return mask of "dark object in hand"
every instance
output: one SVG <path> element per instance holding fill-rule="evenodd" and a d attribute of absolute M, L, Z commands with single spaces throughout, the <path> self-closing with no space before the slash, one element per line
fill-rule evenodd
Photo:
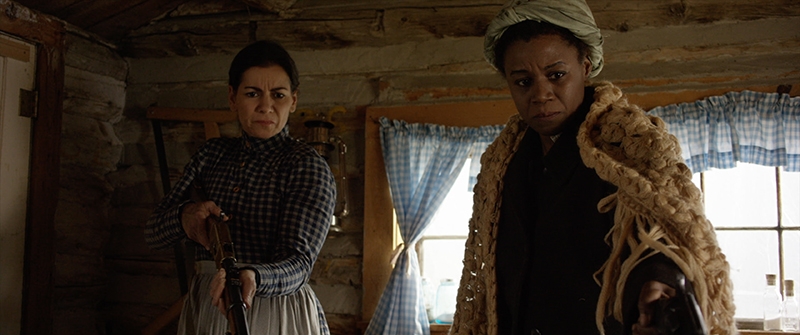
<path fill-rule="evenodd" d="M 676 292 L 675 298 L 667 299 L 662 299 L 657 302 L 653 312 L 653 317 L 652 321 L 653 327 L 657 329 L 659 335 L 708 335 L 708 330 L 705 324 L 702 313 L 696 299 L 692 289 L 687 287 L 688 283 L 685 277 L 682 273 L 678 273 Z"/>
<path fill-rule="evenodd" d="M 223 267 L 226 273 L 225 292 L 227 306 L 227 316 L 229 323 L 229 330 L 228 335 L 250 335 L 245 313 L 246 309 L 242 294 L 242 285 L 239 274 L 239 268 L 237 267 L 233 243 L 231 239 L 228 224 L 224 219 L 226 214 L 222 213 L 221 217 L 209 216 L 209 233 L 212 243 L 211 252 L 215 260 L 218 269 Z"/>
<path fill-rule="evenodd" d="M 215 260 L 217 269 L 224 268 L 226 275 L 225 287 L 223 295 L 227 305 L 226 314 L 229 324 L 229 330 L 225 335 L 249 335 L 249 328 L 247 324 L 246 313 L 246 306 L 243 299 L 242 288 L 239 269 L 236 261 L 234 247 L 225 213 L 221 213 L 220 217 L 213 215 L 209 216 L 206 221 L 208 225 L 208 232 L 211 244 L 210 252 Z M 190 190 L 190 198 L 194 201 L 208 201 L 209 199 L 199 183 L 195 180 Z"/>

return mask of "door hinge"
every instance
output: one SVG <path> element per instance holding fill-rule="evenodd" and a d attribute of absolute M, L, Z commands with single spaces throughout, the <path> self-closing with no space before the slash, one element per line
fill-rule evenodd
<path fill-rule="evenodd" d="M 20 107 L 19 116 L 33 118 L 37 117 L 38 92 L 24 89 L 20 89 Z"/>

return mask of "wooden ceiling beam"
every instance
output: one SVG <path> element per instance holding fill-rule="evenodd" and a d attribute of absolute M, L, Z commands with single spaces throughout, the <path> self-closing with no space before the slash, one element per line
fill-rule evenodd
<path fill-rule="evenodd" d="M 124 37 L 131 31 L 146 25 L 155 19 L 163 16 L 186 0 L 144 0 L 121 2 L 109 2 L 88 0 L 88 5 L 80 14 L 76 14 L 73 20 L 67 20 L 71 22 L 79 22 L 81 27 L 111 41 L 117 41 Z"/>
<path fill-rule="evenodd" d="M 249 6 L 268 12 L 273 13 L 283 13 L 290 9 L 296 2 L 298 0 L 242 0 L 242 2 Z"/>

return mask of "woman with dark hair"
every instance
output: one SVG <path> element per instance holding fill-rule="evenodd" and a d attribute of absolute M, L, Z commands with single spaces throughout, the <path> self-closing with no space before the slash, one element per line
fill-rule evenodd
<path fill-rule="evenodd" d="M 210 243 L 206 222 L 209 217 L 226 214 L 239 266 L 250 334 L 330 334 L 320 303 L 307 282 L 329 229 L 335 200 L 335 183 L 327 163 L 312 147 L 290 137 L 286 126 L 289 116 L 297 107 L 298 74 L 293 60 L 284 48 L 275 42 L 261 41 L 247 46 L 236 55 L 230 67 L 228 97 L 231 110 L 237 112 L 242 131 L 241 138 L 212 138 L 202 146 L 185 167 L 183 175 L 154 211 L 146 225 L 145 236 L 150 247 L 161 249 L 169 247 L 187 237 L 196 244 L 197 273 L 193 280 L 179 322 L 179 334 L 223 334 L 228 330 L 223 293 L 226 271 L 218 270 L 209 251 Z M 199 186 L 207 201 L 193 201 L 190 193 Z"/>
<path fill-rule="evenodd" d="M 506 80 L 517 111 L 496 140 L 482 156 L 462 274 L 452 334 L 672 334 L 678 325 L 664 323 L 663 313 L 682 323 L 675 334 L 695 334 L 687 320 L 678 318 L 697 311 L 681 307 L 674 316 L 660 307 L 678 301 L 678 293 L 696 296 L 704 322 L 711 334 L 735 334 L 729 267 L 719 249 L 710 223 L 704 218 L 699 190 L 691 183 L 691 173 L 683 163 L 676 138 L 668 133 L 660 119 L 648 117 L 640 108 L 629 104 L 618 88 L 607 82 L 587 83 L 603 69 L 602 46 L 603 38 L 584 0 L 514 0 L 508 3 L 488 26 L 485 41 L 485 57 Z"/>

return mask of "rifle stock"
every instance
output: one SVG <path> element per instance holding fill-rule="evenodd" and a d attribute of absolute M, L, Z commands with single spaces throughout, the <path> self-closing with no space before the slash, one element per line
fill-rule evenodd
<path fill-rule="evenodd" d="M 227 306 L 226 311 L 226 315 L 229 325 L 229 331 L 225 334 L 232 335 L 249 335 L 249 328 L 247 324 L 246 309 L 242 293 L 242 284 L 240 278 L 240 274 L 235 255 L 234 244 L 231 238 L 227 217 L 224 212 L 219 216 L 211 215 L 207 219 L 209 237 L 211 241 L 211 247 L 210 251 L 215 261 L 217 269 L 224 268 L 226 273 L 226 279 L 224 293 L 225 299 Z M 208 201 L 209 199 L 199 185 L 196 182 L 191 189 L 191 198 L 196 201 Z"/>

